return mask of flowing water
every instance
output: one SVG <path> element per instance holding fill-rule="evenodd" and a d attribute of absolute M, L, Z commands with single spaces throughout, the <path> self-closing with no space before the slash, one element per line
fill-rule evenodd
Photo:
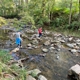
<path fill-rule="evenodd" d="M 80 54 L 79 56 L 75 56 L 75 54 L 71 54 L 67 49 L 68 48 L 61 48 L 60 51 L 55 50 L 52 52 L 44 53 L 41 51 L 41 47 L 40 47 L 37 49 L 30 49 L 32 50 L 27 49 L 26 45 L 30 42 L 29 40 L 25 39 L 23 43 L 23 45 L 25 48 L 20 49 L 19 54 L 20 57 L 19 58 L 27 57 L 28 55 L 29 59 L 25 61 L 24 62 L 24 67 L 25 65 L 27 69 L 30 70 L 37 68 L 41 70 L 42 74 L 49 80 L 70 80 L 68 77 L 68 71 L 70 68 L 71 67 L 76 64 L 80 61 Z M 6 34 L 1 33 L 0 36 L 3 36 L 4 37 L 4 41 L 2 41 L 1 37 L 0 40 L 0 44 L 1 42 L 0 48 L 2 48 L 2 50 L 4 45 L 4 49 L 5 48 L 6 44 L 3 45 L 3 42 L 4 43 L 9 39 L 5 37 L 7 37 Z M 10 50 L 14 49 L 14 47 L 16 46 L 12 45 L 12 47 L 10 46 L 6 47 Z M 16 58 L 14 54 L 14 52 L 12 56 L 15 58 Z M 59 59 L 58 60 L 57 55 L 59 55 Z M 44 54 L 46 54 L 45 56 L 41 56 Z M 18 60 L 18 57 L 17 58 Z"/>

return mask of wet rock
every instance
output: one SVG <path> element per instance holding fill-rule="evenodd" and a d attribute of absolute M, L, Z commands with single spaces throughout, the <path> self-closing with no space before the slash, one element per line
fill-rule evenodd
<path fill-rule="evenodd" d="M 38 80 L 47 80 L 43 75 L 39 75 Z"/>
<path fill-rule="evenodd" d="M 28 75 L 26 80 L 36 80 L 36 79 L 29 75 Z"/>
<path fill-rule="evenodd" d="M 47 53 L 48 51 L 49 50 L 45 48 L 41 50 L 44 52 Z"/>
<path fill-rule="evenodd" d="M 42 72 L 38 69 L 36 69 L 28 71 L 28 74 L 35 75 L 34 77 L 41 73 Z"/>

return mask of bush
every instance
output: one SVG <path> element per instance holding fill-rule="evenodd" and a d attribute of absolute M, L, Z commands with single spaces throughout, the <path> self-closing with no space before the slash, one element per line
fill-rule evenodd
<path fill-rule="evenodd" d="M 73 21 L 70 26 L 69 28 L 72 30 L 79 30 L 80 28 L 80 23 L 77 21 Z"/>
<path fill-rule="evenodd" d="M 9 51 L 1 50 L 0 51 L 0 59 L 3 63 L 7 63 L 12 57 L 11 56 L 8 52 Z"/>
<path fill-rule="evenodd" d="M 6 24 L 6 20 L 2 17 L 0 17 L 0 28 L 1 26 Z"/>

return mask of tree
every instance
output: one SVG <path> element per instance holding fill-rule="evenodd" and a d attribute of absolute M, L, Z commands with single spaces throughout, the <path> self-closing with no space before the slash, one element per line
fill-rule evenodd
<path fill-rule="evenodd" d="M 71 24 L 71 20 L 72 12 L 72 0 L 70 2 L 70 9 L 69 20 L 69 26 Z"/>
<path fill-rule="evenodd" d="M 80 23 L 80 0 L 79 1 L 79 18 L 78 19 Z"/>

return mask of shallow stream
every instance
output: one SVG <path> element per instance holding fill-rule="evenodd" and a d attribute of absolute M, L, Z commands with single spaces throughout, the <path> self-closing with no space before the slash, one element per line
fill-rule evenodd
<path fill-rule="evenodd" d="M 49 80 L 69 80 L 67 74 L 68 76 L 68 71 L 70 68 L 71 67 L 76 64 L 80 61 L 80 54 L 79 56 L 75 56 L 75 54 L 71 54 L 67 49 L 68 48 L 61 48 L 60 51 L 55 50 L 52 52 L 44 53 L 41 51 L 41 47 L 40 47 L 37 49 L 27 49 L 27 45 L 30 41 L 26 39 L 25 39 L 22 45 L 25 47 L 21 49 L 20 48 L 19 54 L 21 59 L 23 57 L 27 57 L 28 55 L 29 59 L 29 60 L 23 62 L 25 63 L 23 63 L 25 67 L 29 70 L 31 70 L 37 68 L 41 70 L 43 75 Z M 6 49 L 11 50 L 15 48 L 16 47 L 13 43 L 12 46 L 9 42 L 8 44 L 7 42 L 8 46 L 6 46 L 6 42 L 9 41 L 9 38 L 7 33 L 5 31 L 5 33 L 2 31 L 1 30 L 0 36 L 4 38 L 0 38 L 0 48 L 2 49 Z M 59 59 L 57 59 L 57 57 L 55 56 L 59 55 Z M 42 54 L 46 54 L 45 56 L 41 56 Z"/>

